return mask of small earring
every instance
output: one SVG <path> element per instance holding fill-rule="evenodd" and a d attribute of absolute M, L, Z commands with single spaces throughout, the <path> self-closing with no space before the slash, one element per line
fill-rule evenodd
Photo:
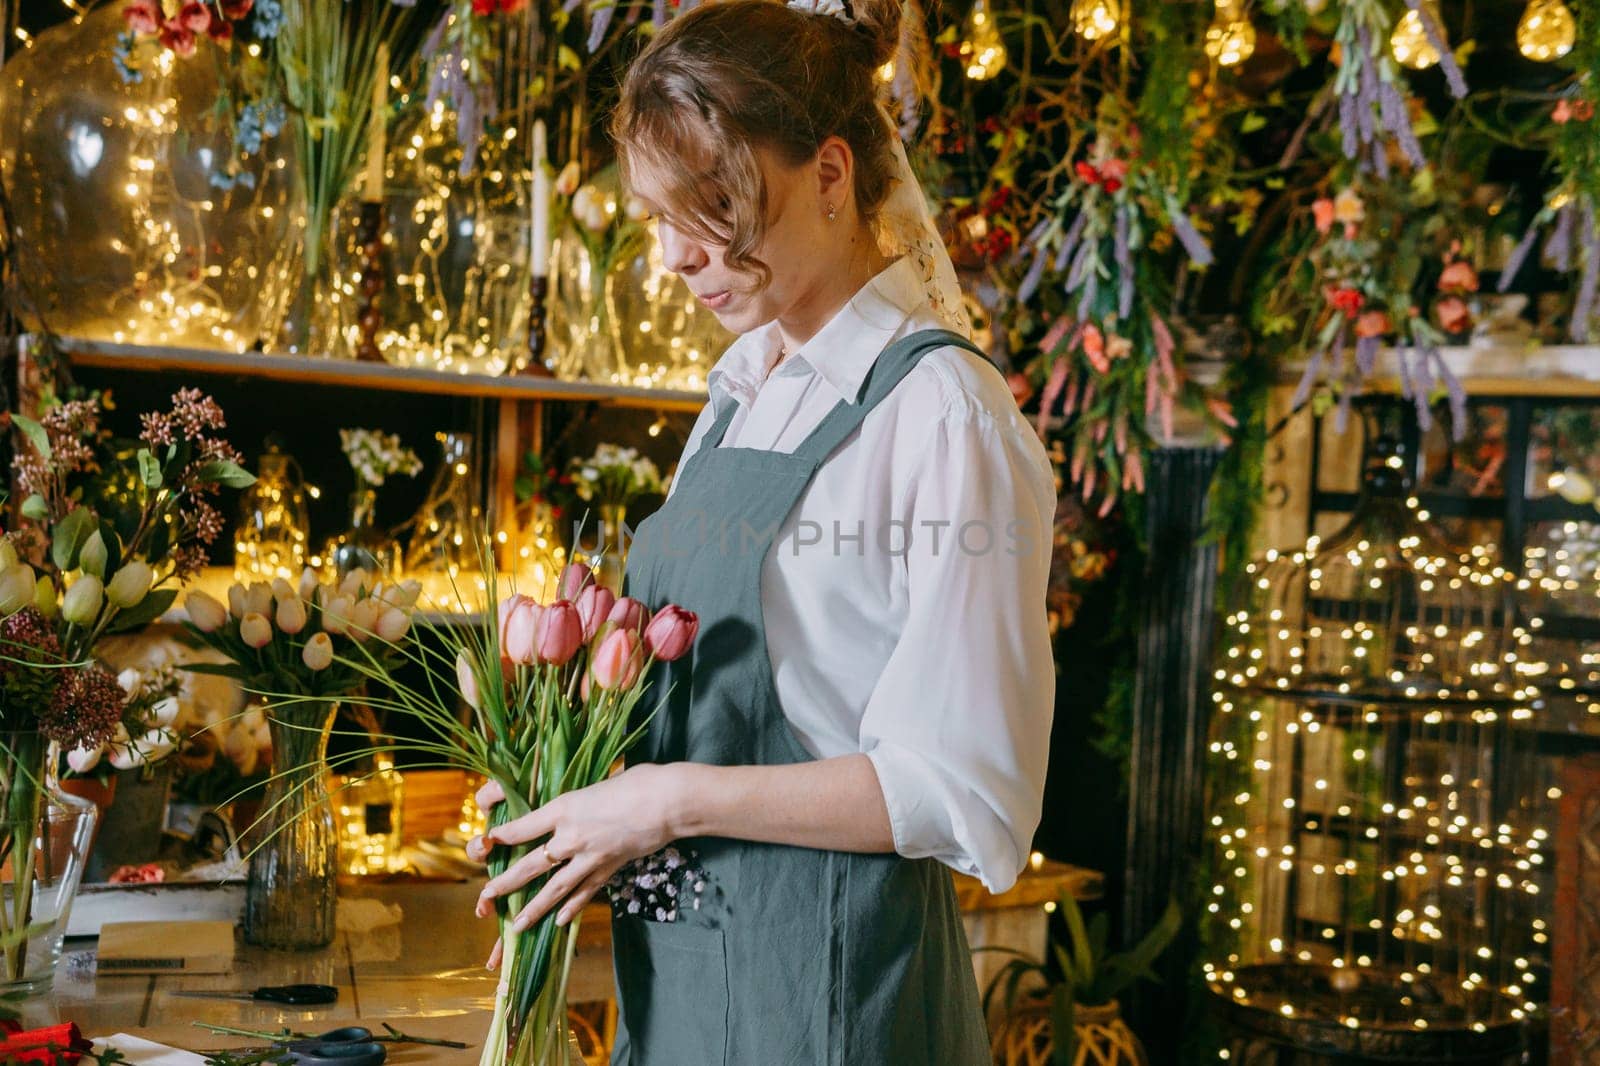
<path fill-rule="evenodd" d="M 836 219 L 836 212 L 835 205 L 829 204 L 828 206 L 827 217 L 830 222 Z"/>

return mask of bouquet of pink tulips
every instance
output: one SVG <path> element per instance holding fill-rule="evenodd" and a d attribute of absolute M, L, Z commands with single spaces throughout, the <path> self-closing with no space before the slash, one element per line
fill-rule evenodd
<path fill-rule="evenodd" d="M 507 798 L 493 810 L 494 827 L 540 808 L 562 794 L 601 782 L 640 734 L 644 722 L 634 720 L 634 708 L 646 689 L 650 665 L 684 656 L 697 636 L 698 620 L 692 613 L 668 604 L 655 610 L 596 585 L 588 568 L 573 564 L 563 572 L 557 599 L 547 604 L 516 594 L 499 603 L 497 624 L 477 629 L 437 630 L 442 650 L 419 644 L 411 652 L 428 674 L 427 683 L 414 689 L 384 676 L 394 700 L 391 709 L 409 713 L 428 726 L 435 738 L 415 743 L 444 762 L 462 765 L 500 784 Z M 577 941 L 578 921 L 558 926 L 555 909 L 523 931 L 512 921 L 543 885 L 549 874 L 497 900 L 503 955 L 494 1017 L 481 1060 L 482 1066 L 565 1066 L 567 1049 L 566 984 Z M 498 846 L 489 858 L 490 875 L 499 875 L 537 845 Z M 457 691 L 474 713 L 471 723 L 461 722 L 453 696 Z M 374 655 L 370 669 L 374 679 L 387 674 Z"/>

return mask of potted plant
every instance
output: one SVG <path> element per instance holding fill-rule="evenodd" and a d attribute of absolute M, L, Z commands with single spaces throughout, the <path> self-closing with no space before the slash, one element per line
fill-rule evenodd
<path fill-rule="evenodd" d="M 995 975 L 984 995 L 986 1017 L 998 994 L 1001 998 L 1001 1020 L 991 1040 L 996 1062 L 1011 1066 L 1118 1066 L 1147 1063 L 1142 1045 L 1120 1017 L 1119 994 L 1139 978 L 1157 979 L 1150 966 L 1181 929 L 1181 913 L 1176 901 L 1171 902 L 1158 923 L 1129 951 L 1108 955 L 1108 916 L 1102 911 L 1086 924 L 1075 899 L 1063 892 L 1057 906 L 1067 932 L 1065 942 L 1051 942 L 1047 960 L 1035 960 L 1011 948 L 986 948 L 1015 956 Z M 1028 998 L 1017 1001 L 1030 977 Z"/>

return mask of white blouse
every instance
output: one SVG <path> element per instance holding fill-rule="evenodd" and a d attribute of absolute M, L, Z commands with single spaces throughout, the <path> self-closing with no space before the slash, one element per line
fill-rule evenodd
<path fill-rule="evenodd" d="M 819 758 L 862 751 L 873 761 L 885 797 L 898 854 L 934 858 L 1001 892 L 1012 885 L 1027 859 L 1041 807 L 1056 686 L 1045 604 L 1056 494 L 1046 449 L 1021 415 L 1002 376 L 970 351 L 946 346 L 928 353 L 820 468 L 766 557 L 761 585 L 768 645 L 779 702 L 802 744 Z M 801 349 L 777 363 L 781 342 L 774 323 L 737 338 L 707 376 L 711 403 L 700 413 L 678 468 L 694 453 L 724 404 L 738 404 L 723 445 L 792 452 L 841 398 L 854 398 L 875 358 L 898 337 L 939 326 L 911 260 L 900 259 L 873 279 Z"/>

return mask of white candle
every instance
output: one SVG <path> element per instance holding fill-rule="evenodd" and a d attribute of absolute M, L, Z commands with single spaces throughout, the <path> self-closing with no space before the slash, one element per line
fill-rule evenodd
<path fill-rule="evenodd" d="M 542 119 L 535 122 L 533 133 L 533 155 L 531 189 L 532 211 L 530 246 L 531 271 L 533 276 L 544 277 L 549 275 L 551 182 L 548 172 L 545 124 Z"/>
<path fill-rule="evenodd" d="M 378 48 L 368 135 L 368 151 L 363 186 L 363 200 L 370 202 L 379 202 L 383 199 L 386 146 L 386 130 L 387 94 L 389 74 L 389 56 L 387 43 L 380 43 Z"/>

